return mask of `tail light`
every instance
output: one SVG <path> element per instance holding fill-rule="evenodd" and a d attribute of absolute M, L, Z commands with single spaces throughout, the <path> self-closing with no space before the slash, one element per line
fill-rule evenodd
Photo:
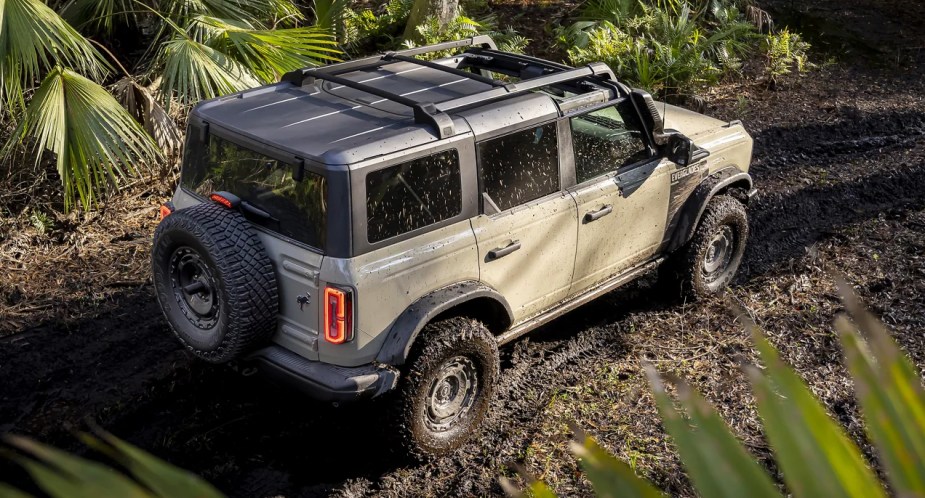
<path fill-rule="evenodd" d="M 333 287 L 326 287 L 324 294 L 324 336 L 326 341 L 333 344 L 341 344 L 353 340 L 353 295 L 351 291 Z"/>
<path fill-rule="evenodd" d="M 174 207 L 173 203 L 168 201 L 164 204 L 160 206 L 160 219 L 162 220 L 168 216 L 174 211 Z"/>

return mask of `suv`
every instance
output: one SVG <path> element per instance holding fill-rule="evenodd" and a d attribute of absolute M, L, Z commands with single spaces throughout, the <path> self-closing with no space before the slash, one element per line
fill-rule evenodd
<path fill-rule="evenodd" d="M 498 347 L 660 266 L 661 288 L 692 298 L 722 292 L 740 265 L 748 232 L 745 204 L 754 192 L 748 172 L 753 142 L 739 122 L 727 123 L 655 101 L 648 94 L 622 85 L 604 63 L 577 68 L 497 50 L 490 37 L 477 37 L 288 73 L 279 83 L 204 102 L 191 112 L 180 183 L 155 233 L 152 261 L 157 298 L 175 335 L 192 353 L 206 361 L 247 363 L 322 400 L 340 402 L 389 394 L 390 428 L 409 452 L 420 457 L 447 453 L 472 435 L 486 413 L 499 372 Z M 460 48 L 465 52 L 436 60 L 415 57 Z"/>

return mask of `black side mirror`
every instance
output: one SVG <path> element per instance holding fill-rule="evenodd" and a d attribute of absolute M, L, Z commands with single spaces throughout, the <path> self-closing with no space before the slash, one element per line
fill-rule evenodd
<path fill-rule="evenodd" d="M 669 136 L 668 143 L 666 147 L 667 151 L 666 157 L 673 162 L 680 166 L 685 167 L 692 163 L 693 145 L 691 140 L 687 137 L 680 133 L 676 133 Z"/>

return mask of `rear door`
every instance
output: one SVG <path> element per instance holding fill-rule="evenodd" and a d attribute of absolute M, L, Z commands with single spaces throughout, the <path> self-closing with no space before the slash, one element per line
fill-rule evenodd
<path fill-rule="evenodd" d="M 571 282 L 576 246 L 577 211 L 574 199 L 561 189 L 557 122 L 550 122 L 477 143 L 482 214 L 472 219 L 480 257 L 480 279 L 500 292 L 508 301 L 516 321 L 521 321 L 551 306 L 565 297 Z"/>
<path fill-rule="evenodd" d="M 577 204 L 578 226 L 578 240 L 573 282 L 569 295 L 575 295 L 646 260 L 654 254 L 663 238 L 667 215 L 669 186 L 668 163 L 653 155 L 629 101 L 624 101 L 570 116 L 569 121 L 574 154 L 576 185 L 570 190 Z"/>

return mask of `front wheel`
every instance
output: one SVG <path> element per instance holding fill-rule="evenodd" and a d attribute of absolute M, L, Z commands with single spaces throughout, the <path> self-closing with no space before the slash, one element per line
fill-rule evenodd
<path fill-rule="evenodd" d="M 721 195 L 710 200 L 692 239 L 666 262 L 662 274 L 663 283 L 666 288 L 691 300 L 695 300 L 722 293 L 735 276 L 743 258 L 749 230 L 746 210 L 744 205 L 733 197 Z"/>
<path fill-rule="evenodd" d="M 407 454 L 419 460 L 446 454 L 459 447 L 477 432 L 488 411 L 499 372 L 499 356 L 497 342 L 490 332 L 481 322 L 467 318 L 457 317 L 428 324 L 422 331 L 409 362 L 408 368 L 393 401 L 393 425 L 398 431 L 399 444 Z"/>

